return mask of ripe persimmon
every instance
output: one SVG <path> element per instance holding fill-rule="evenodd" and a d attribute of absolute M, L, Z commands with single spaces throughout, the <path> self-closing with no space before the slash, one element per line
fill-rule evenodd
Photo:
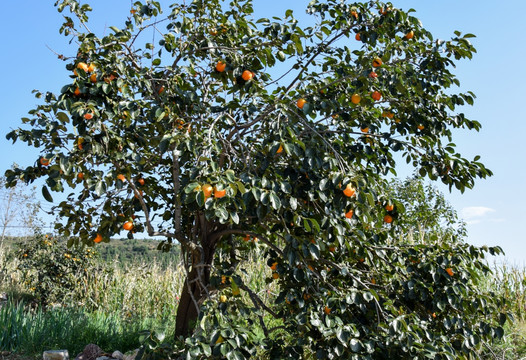
<path fill-rule="evenodd" d="M 380 100 L 382 96 L 380 92 L 379 91 L 375 91 L 371 93 L 371 97 L 376 101 L 379 101 Z"/>
<path fill-rule="evenodd" d="M 92 63 L 90 63 L 87 69 L 87 72 L 91 72 L 95 71 L 96 68 L 94 64 Z"/>
<path fill-rule="evenodd" d="M 372 71 L 369 73 L 369 77 L 373 79 L 377 78 L 378 76 L 378 74 L 376 72 Z"/>
<path fill-rule="evenodd" d="M 384 222 L 387 223 L 392 223 L 393 221 L 393 217 L 390 215 L 385 215 L 384 218 Z"/>
<path fill-rule="evenodd" d="M 40 164 L 44 166 L 48 166 L 50 164 L 50 160 L 46 158 L 42 157 L 41 159 L 40 157 Z"/>
<path fill-rule="evenodd" d="M 373 59 L 372 66 L 376 68 L 382 66 L 383 62 L 381 58 L 380 57 L 376 57 Z"/>
<path fill-rule="evenodd" d="M 209 184 L 205 184 L 202 186 L 202 190 L 205 196 L 205 199 L 209 198 L 212 195 L 213 191 L 213 187 Z"/>
<path fill-rule="evenodd" d="M 126 177 L 122 174 L 118 174 L 117 177 L 117 179 L 122 180 L 120 181 L 124 182 L 126 181 Z"/>
<path fill-rule="evenodd" d="M 224 72 L 226 68 L 226 63 L 222 61 L 218 61 L 215 67 L 216 71 L 220 72 Z"/>
<path fill-rule="evenodd" d="M 449 276 L 453 276 L 454 274 L 454 273 L 451 267 L 446 268 L 445 270 L 448 274 Z"/>
<path fill-rule="evenodd" d="M 217 189 L 217 187 L 214 187 L 214 197 L 217 198 L 221 198 L 225 196 L 226 194 L 226 189 L 222 189 L 222 190 Z"/>
<path fill-rule="evenodd" d="M 369 127 L 365 126 L 360 128 L 361 132 L 366 133 L 370 132 L 369 131 Z"/>
<path fill-rule="evenodd" d="M 405 39 L 409 40 L 413 38 L 414 36 L 414 31 L 412 30 L 408 32 L 404 37 Z"/>
<path fill-rule="evenodd" d="M 132 230 L 134 226 L 132 221 L 128 221 L 123 224 L 123 229 L 127 231 L 128 231 Z"/>
<path fill-rule="evenodd" d="M 139 185 L 144 186 L 145 182 L 146 181 L 142 178 L 138 179 L 137 181 Z"/>
<path fill-rule="evenodd" d="M 343 191 L 344 195 L 348 197 L 352 197 L 354 195 L 356 191 L 354 187 L 353 187 L 351 183 L 348 183 Z"/>
<path fill-rule="evenodd" d="M 352 218 L 354 213 L 352 209 L 350 210 L 349 211 L 345 213 L 345 217 L 348 219 L 351 219 Z"/>
<path fill-rule="evenodd" d="M 77 175 L 77 177 L 79 180 L 83 180 L 84 178 L 84 174 L 83 172 L 79 172 Z"/>
<path fill-rule="evenodd" d="M 102 235 L 98 233 L 97 232 L 96 236 L 93 241 L 96 243 L 100 243 L 103 239 Z"/>
<path fill-rule="evenodd" d="M 303 109 L 304 105 L 308 102 L 305 99 L 301 98 L 299 99 L 298 99 L 296 104 L 298 108 Z"/>
<path fill-rule="evenodd" d="M 420 124 L 417 126 L 418 130 L 424 130 L 425 126 L 424 128 L 424 125 Z"/>
<path fill-rule="evenodd" d="M 273 279 L 279 279 L 279 274 L 277 272 L 273 272 L 272 275 Z"/>
<path fill-rule="evenodd" d="M 212 28 L 209 30 L 209 34 L 213 36 L 216 36 L 218 33 L 216 29 L 214 28 Z"/>
<path fill-rule="evenodd" d="M 284 150 L 282 145 L 280 143 L 280 145 L 276 152 L 278 154 L 282 153 L 283 151 Z"/>
<path fill-rule="evenodd" d="M 358 94 L 353 94 L 351 97 L 351 102 L 354 104 L 359 104 L 361 100 L 361 96 Z"/>
<path fill-rule="evenodd" d="M 97 81 L 97 75 L 96 73 L 92 73 L 90 76 L 90 80 L 92 83 L 96 83 Z"/>
<path fill-rule="evenodd" d="M 382 113 L 382 116 L 386 117 L 390 119 L 392 119 L 394 117 L 394 113 L 393 113 L 389 111 L 386 111 Z"/>
<path fill-rule="evenodd" d="M 385 207 L 386 210 L 389 211 L 393 211 L 394 209 L 394 204 L 387 204 Z"/>
<path fill-rule="evenodd" d="M 352 11 L 351 12 L 351 16 L 352 16 L 356 19 L 358 19 L 358 12 L 354 10 Z"/>
<path fill-rule="evenodd" d="M 391 9 L 390 7 L 384 7 L 379 10 L 379 14 L 384 15 L 384 16 L 387 15 L 388 12 L 392 10 Z"/>
<path fill-rule="evenodd" d="M 85 114 L 84 113 L 84 118 L 87 120 L 91 120 L 93 117 L 94 116 L 93 113 L 89 112 Z"/>
<path fill-rule="evenodd" d="M 80 62 L 77 64 L 77 68 L 80 69 L 81 69 L 85 72 L 88 72 L 89 71 L 89 67 L 86 63 L 82 62 Z"/>
<path fill-rule="evenodd" d="M 355 38 L 357 41 L 361 41 L 361 37 L 360 33 L 356 33 Z"/>
<path fill-rule="evenodd" d="M 325 314 L 329 315 L 331 312 L 331 308 L 330 308 L 326 306 L 325 306 L 324 310 Z"/>
<path fill-rule="evenodd" d="M 81 93 L 80 89 L 77 87 L 74 92 L 75 97 L 76 96 L 79 96 Z"/>
<path fill-rule="evenodd" d="M 278 264 L 278 262 L 275 262 L 270 266 L 271 270 L 276 271 Z"/>
<path fill-rule="evenodd" d="M 254 76 L 254 73 L 249 70 L 245 70 L 242 74 L 242 79 L 246 81 L 247 81 L 251 80 Z"/>

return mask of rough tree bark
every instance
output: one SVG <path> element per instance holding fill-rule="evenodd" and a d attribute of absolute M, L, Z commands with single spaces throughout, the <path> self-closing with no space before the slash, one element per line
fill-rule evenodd
<path fill-rule="evenodd" d="M 191 251 L 189 271 L 187 273 L 187 277 L 182 288 L 178 307 L 176 315 L 175 338 L 181 337 L 186 338 L 192 334 L 199 314 L 199 308 L 208 295 L 208 290 L 210 283 L 210 278 L 211 268 L 215 253 L 215 246 L 216 242 L 212 240 L 209 234 L 207 234 L 201 238 L 201 247 Z"/>

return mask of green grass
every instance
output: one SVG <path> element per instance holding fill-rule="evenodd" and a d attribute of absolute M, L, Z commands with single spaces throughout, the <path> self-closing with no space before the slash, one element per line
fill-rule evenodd
<path fill-rule="evenodd" d="M 162 324 L 159 320 L 148 318 L 141 319 L 137 318 L 126 320 L 116 313 L 109 313 L 101 311 L 88 312 L 81 308 L 65 308 L 59 307 L 43 311 L 42 309 L 30 310 L 26 303 L 17 303 L 9 302 L 0 309 L 0 349 L 28 354 L 41 354 L 44 350 L 55 349 L 68 349 L 72 357 L 81 352 L 88 343 L 98 344 L 101 348 L 107 351 L 119 350 L 125 352 L 139 347 L 139 332 L 144 329 L 162 328 L 171 322 Z"/>

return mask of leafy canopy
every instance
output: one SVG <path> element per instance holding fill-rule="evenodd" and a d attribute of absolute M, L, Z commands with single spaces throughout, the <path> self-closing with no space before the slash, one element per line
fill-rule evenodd
<path fill-rule="evenodd" d="M 283 18 L 254 19 L 251 0 L 196 1 L 171 4 L 168 15 L 162 19 L 158 1 L 135 2 L 125 25 L 100 38 L 86 27 L 90 7 L 73 0 L 58 0 L 58 11 L 70 10 L 60 31 L 79 43 L 76 57 L 61 56 L 72 79 L 58 94 L 35 92 L 44 101 L 21 120 L 26 127 L 12 131 L 6 137 L 41 149 L 33 165 L 5 172 L 10 184 L 44 178 L 43 196 L 52 202 L 52 193 L 74 189 L 55 207 L 64 221 L 55 227 L 73 243 L 104 241 L 120 233 L 142 231 L 167 239 L 159 246 L 166 249 L 176 240 L 181 246 L 188 276 L 177 315 L 176 336 L 187 341 L 179 344 L 188 357 L 224 356 L 230 359 L 249 357 L 261 350 L 273 358 L 297 358 L 310 353 L 319 358 L 407 358 L 416 356 L 455 359 L 472 357 L 485 339 L 502 336 L 502 303 L 476 288 L 480 273 L 489 271 L 482 261 L 485 250 L 466 245 L 454 235 L 444 242 L 410 244 L 398 242 L 401 207 L 385 208 L 393 202 L 385 177 L 395 173 L 396 161 L 405 160 L 421 174 L 462 190 L 472 187 L 475 179 L 492 175 L 477 158 L 469 161 L 456 152 L 452 139 L 454 128 L 479 129 L 481 124 L 465 117 L 456 107 L 474 103 L 474 93 L 453 93 L 459 82 L 451 70 L 456 60 L 470 59 L 475 51 L 469 40 L 474 35 L 457 32 L 451 40 L 436 40 L 410 12 L 376 1 L 353 3 L 331 0 L 309 2 L 307 12 L 316 20 L 312 26 L 302 27 L 289 9 Z M 270 268 L 265 281 L 279 284 L 279 295 L 269 303 L 262 300 L 241 278 L 246 254 L 257 245 Z M 217 305 L 220 294 L 228 294 L 231 301 Z M 247 329 L 257 323 L 264 336 Z"/>

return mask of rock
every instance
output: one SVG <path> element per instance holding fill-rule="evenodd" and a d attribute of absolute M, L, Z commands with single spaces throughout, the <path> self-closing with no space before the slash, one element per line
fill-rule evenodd
<path fill-rule="evenodd" d="M 69 360 L 69 355 L 68 350 L 49 350 L 43 352 L 43 360 Z"/>
<path fill-rule="evenodd" d="M 135 360 L 135 358 L 137 355 L 139 351 L 139 349 L 137 349 L 132 352 L 128 352 L 124 355 L 123 360 Z"/>
<path fill-rule="evenodd" d="M 112 353 L 111 357 L 115 359 L 121 360 L 125 359 L 124 358 L 123 352 L 122 354 L 121 352 L 117 350 Z"/>
<path fill-rule="evenodd" d="M 84 348 L 83 352 L 78 355 L 75 359 L 76 360 L 96 360 L 103 352 L 101 348 L 95 344 L 89 344 Z"/>

